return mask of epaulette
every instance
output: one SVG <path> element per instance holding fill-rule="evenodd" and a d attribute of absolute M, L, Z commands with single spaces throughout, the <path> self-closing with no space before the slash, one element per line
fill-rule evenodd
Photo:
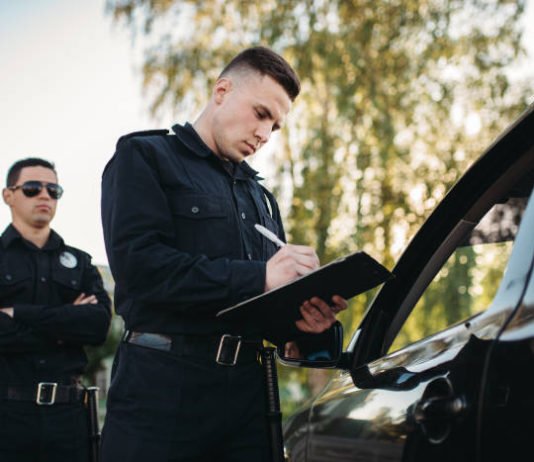
<path fill-rule="evenodd" d="M 166 135 L 170 132 L 169 131 L 168 129 L 155 129 L 151 130 L 139 131 L 134 132 L 121 136 L 117 142 L 117 147 L 124 141 L 127 139 L 134 137 L 145 136 L 149 136 Z"/>

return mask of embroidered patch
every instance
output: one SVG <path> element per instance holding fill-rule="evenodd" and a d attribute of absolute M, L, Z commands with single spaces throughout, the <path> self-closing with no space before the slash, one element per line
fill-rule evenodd
<path fill-rule="evenodd" d="M 60 263 L 65 267 L 71 269 L 76 267 L 78 262 L 76 257 L 71 253 L 66 251 L 65 251 L 60 254 L 59 259 Z"/>

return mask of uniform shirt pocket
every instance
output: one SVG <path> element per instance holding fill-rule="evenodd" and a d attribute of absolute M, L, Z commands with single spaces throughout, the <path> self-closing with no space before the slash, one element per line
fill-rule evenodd
<path fill-rule="evenodd" d="M 60 299 L 60 303 L 72 303 L 79 296 L 82 291 L 82 285 L 83 273 L 80 266 L 72 269 L 70 268 L 65 268 L 54 264 L 52 277 L 56 290 L 56 292 Z M 87 296 L 93 294 L 86 294 Z"/>
<path fill-rule="evenodd" d="M 10 306 L 16 303 L 27 303 L 31 302 L 31 276 L 28 272 L 13 268 L 0 268 L 0 307 Z"/>
<path fill-rule="evenodd" d="M 210 258 L 226 256 L 236 256 L 236 250 L 239 251 L 239 232 L 232 218 L 232 205 L 217 196 L 193 194 L 186 194 L 174 192 L 169 195 L 169 202 L 175 230 L 175 241 L 177 249 L 194 255 L 202 254 Z"/>

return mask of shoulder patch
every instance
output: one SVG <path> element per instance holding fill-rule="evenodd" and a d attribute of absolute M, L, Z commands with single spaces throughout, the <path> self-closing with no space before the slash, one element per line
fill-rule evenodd
<path fill-rule="evenodd" d="M 130 138 L 144 136 L 161 136 L 166 135 L 170 132 L 169 131 L 168 129 L 152 129 L 154 130 L 149 130 L 132 132 L 128 134 L 121 136 L 117 142 L 117 147 L 124 141 Z"/>
<path fill-rule="evenodd" d="M 69 256 L 73 256 L 76 261 L 76 266 L 80 263 L 82 267 L 87 266 L 88 262 L 90 264 L 92 260 L 92 256 L 88 253 L 78 248 L 67 245 L 64 245 L 59 257 L 60 258 L 60 262 L 63 266 L 70 267 L 65 264 L 67 262 L 65 257 L 70 260 L 73 259 Z M 63 255 L 68 254 L 70 255 Z"/>
<path fill-rule="evenodd" d="M 64 251 L 60 253 L 59 257 L 59 261 L 62 266 L 71 269 L 75 268 L 78 264 L 78 260 L 74 254 L 68 251 Z"/>

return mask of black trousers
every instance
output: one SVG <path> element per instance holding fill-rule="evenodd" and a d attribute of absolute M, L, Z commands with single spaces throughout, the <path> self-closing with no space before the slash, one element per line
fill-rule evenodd
<path fill-rule="evenodd" d="M 86 410 L 81 403 L 65 404 L 57 404 L 50 406 L 39 406 L 33 402 L 0 401 L 0 462 L 88 462 L 88 435 Z"/>
<path fill-rule="evenodd" d="M 249 362 L 231 367 L 218 365 L 213 358 L 180 356 L 135 345 L 122 343 L 118 350 L 108 396 L 106 417 L 102 434 L 101 462 L 133 462 L 137 461 L 166 462 L 231 462 L 269 461 L 269 452 L 265 410 L 263 368 L 256 362 Z"/>

